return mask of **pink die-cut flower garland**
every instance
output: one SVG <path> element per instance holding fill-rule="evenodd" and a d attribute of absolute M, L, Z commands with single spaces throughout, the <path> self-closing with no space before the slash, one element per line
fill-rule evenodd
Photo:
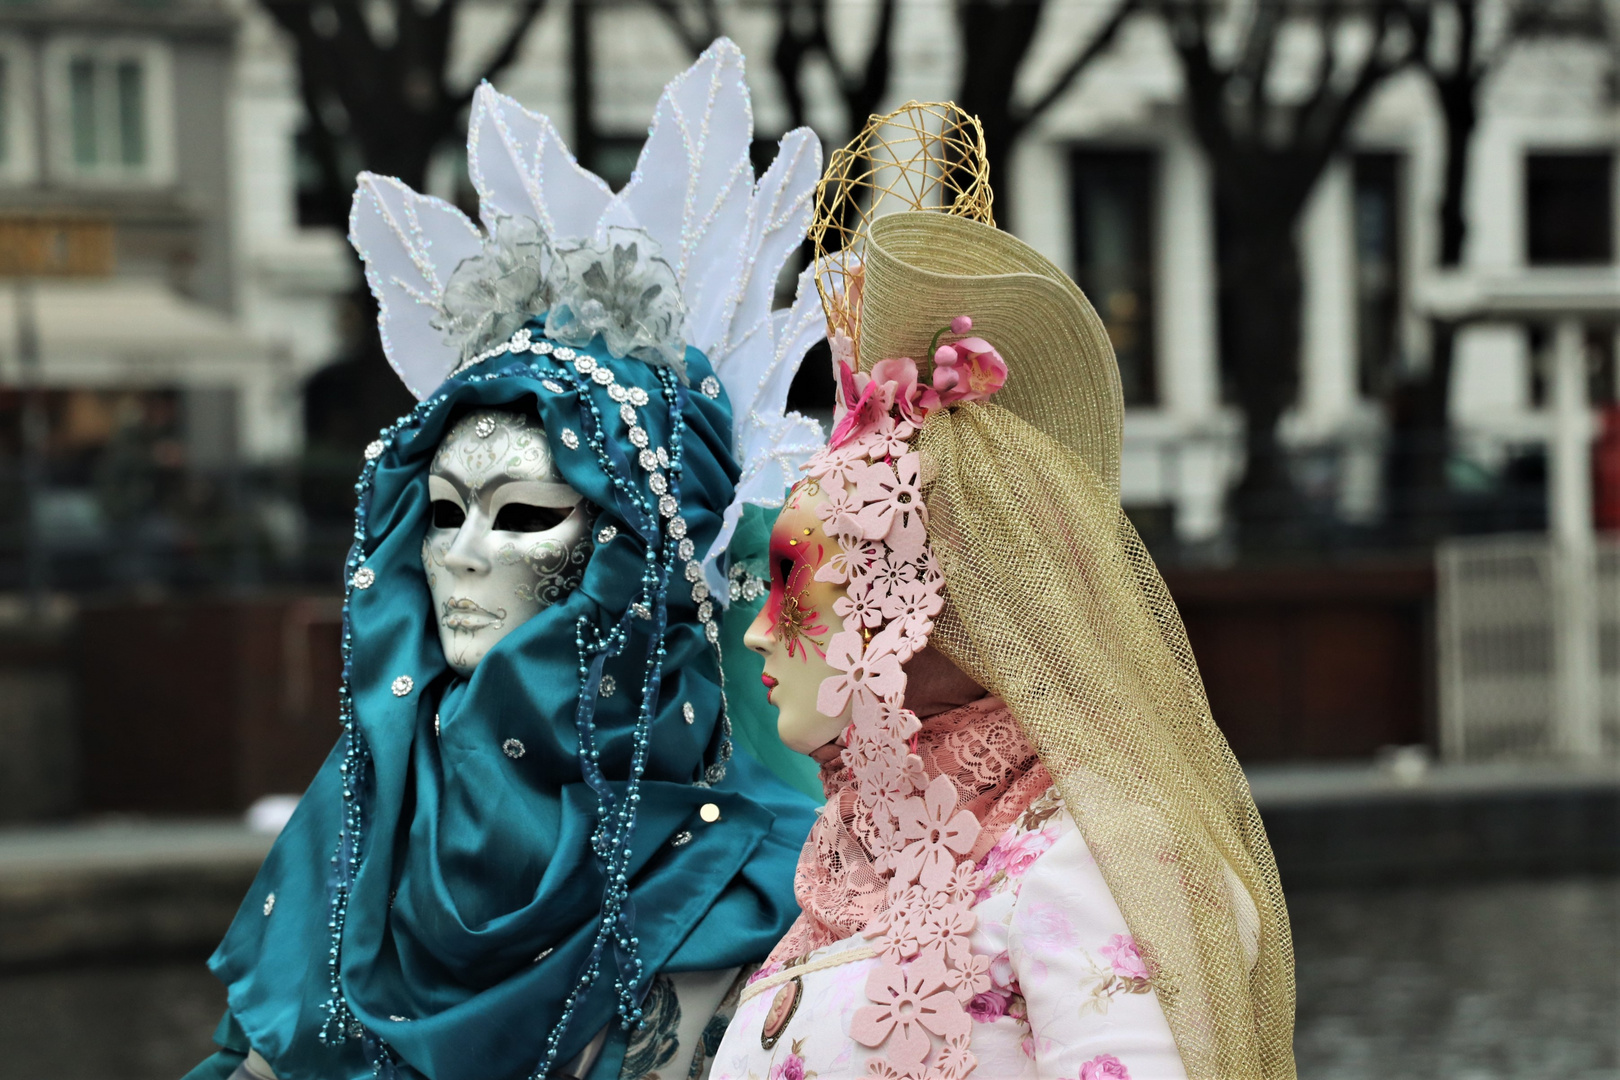
<path fill-rule="evenodd" d="M 913 359 L 883 359 L 868 373 L 857 372 L 848 339 L 835 343 L 840 398 L 830 443 L 804 467 L 830 494 L 819 515 L 845 550 L 826 561 L 816 579 L 849 584 L 848 596 L 835 607 L 846 628 L 829 642 L 825 655 L 836 672 L 819 687 L 817 710 L 832 717 L 850 711 L 843 758 L 868 819 L 853 826 L 887 884 L 886 905 L 867 927 L 884 961 L 867 982 L 868 1005 L 857 1011 L 851 1037 L 885 1054 L 869 1061 L 869 1076 L 960 1080 L 975 1069 L 968 1006 L 994 987 L 991 957 L 974 955 L 968 943 L 977 921 L 971 909 L 985 878 L 967 859 L 981 830 L 977 817 L 960 807 L 961 793 L 949 777 L 928 777 L 912 747 L 921 723 L 904 705 L 906 677 L 901 665 L 925 647 L 943 603 L 939 562 L 928 548 L 919 456 L 909 446 L 930 411 L 993 394 L 1006 380 L 1006 365 L 988 342 L 970 337 L 936 348 L 943 334 L 967 335 L 972 321 L 963 315 L 935 336 L 933 384 L 923 381 Z"/>

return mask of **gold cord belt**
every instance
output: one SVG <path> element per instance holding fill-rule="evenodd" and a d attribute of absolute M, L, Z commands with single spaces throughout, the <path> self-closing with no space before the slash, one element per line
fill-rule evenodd
<path fill-rule="evenodd" d="M 739 998 L 740 1005 L 765 992 L 798 977 L 851 963 L 873 958 L 878 955 L 877 949 L 871 946 L 857 946 L 785 969 L 745 986 Z"/>

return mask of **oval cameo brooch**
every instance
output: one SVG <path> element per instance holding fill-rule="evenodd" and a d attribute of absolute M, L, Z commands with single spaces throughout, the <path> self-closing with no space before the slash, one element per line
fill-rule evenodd
<path fill-rule="evenodd" d="M 802 994 L 802 982 L 800 977 L 796 976 L 779 987 L 766 1014 L 761 1033 L 761 1047 L 770 1051 L 776 1044 L 794 1016 Z"/>

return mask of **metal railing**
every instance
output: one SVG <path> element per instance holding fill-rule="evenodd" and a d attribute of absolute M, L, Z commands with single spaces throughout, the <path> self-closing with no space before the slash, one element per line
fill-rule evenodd
<path fill-rule="evenodd" d="M 1600 538 L 1589 567 L 1574 565 L 1582 558 L 1543 534 L 1450 538 L 1437 549 L 1437 622 L 1442 755 L 1453 761 L 1556 759 L 1583 761 L 1620 759 L 1620 539 Z"/>

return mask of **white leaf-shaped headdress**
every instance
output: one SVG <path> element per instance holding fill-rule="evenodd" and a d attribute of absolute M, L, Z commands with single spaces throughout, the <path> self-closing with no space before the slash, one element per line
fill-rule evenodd
<path fill-rule="evenodd" d="M 379 304 L 378 325 L 387 358 L 412 393 L 423 399 L 467 359 L 465 343 L 452 331 L 501 335 L 513 317 L 540 313 L 494 311 L 505 303 L 552 303 L 555 291 L 547 280 L 567 278 L 571 250 L 625 251 L 624 235 L 640 235 L 652 244 L 634 257 L 676 285 L 662 327 L 672 318 L 686 342 L 706 354 L 734 409 L 734 449 L 743 474 L 706 564 L 712 589 L 722 598 L 729 592 L 714 560 L 727 547 L 745 503 L 774 507 L 824 436 L 815 422 L 784 410 L 788 388 L 807 349 L 825 334 L 825 322 L 811 270 L 801 274 L 793 307 L 773 312 L 775 285 L 785 263 L 806 237 L 821 169 L 821 145 L 809 129 L 799 128 L 782 138 L 773 166 L 756 183 L 749 155 L 754 124 L 741 51 L 724 37 L 665 87 L 633 177 L 619 194 L 576 163 L 549 120 L 482 84 L 475 95 L 468 136 L 469 170 L 480 199 L 482 231 L 454 207 L 389 178 L 362 172 L 351 213 L 349 238 L 364 260 L 367 280 Z M 472 260 L 484 270 L 478 286 L 445 292 L 458 268 Z M 492 296 L 488 319 L 467 311 L 469 297 Z M 537 225 L 514 242 L 513 220 Z M 650 362 L 669 349 L 648 348 Z"/>

